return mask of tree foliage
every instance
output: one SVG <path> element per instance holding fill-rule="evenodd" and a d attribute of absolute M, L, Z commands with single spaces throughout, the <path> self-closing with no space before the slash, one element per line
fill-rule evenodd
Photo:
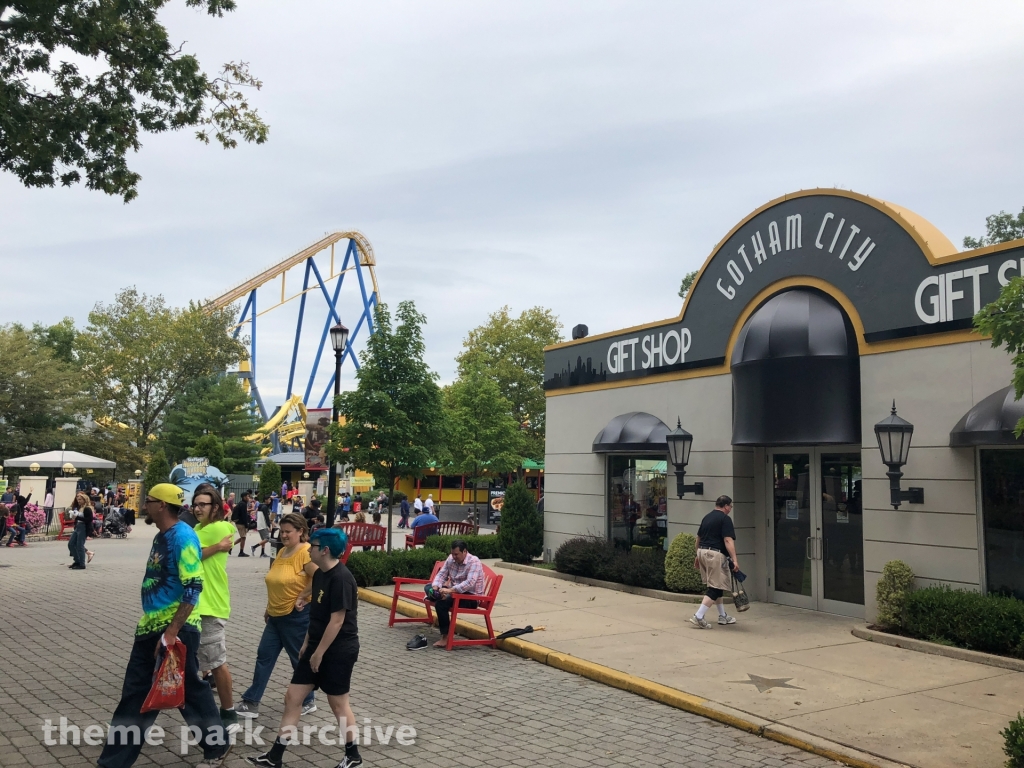
<path fill-rule="evenodd" d="M 237 146 L 237 139 L 262 144 L 270 130 L 239 88 L 261 89 L 262 83 L 251 74 L 246 63 L 228 63 L 214 79 L 204 73 L 197 58 L 173 44 L 157 16 L 169 0 L 136 0 L 130 3 L 107 0 L 50 0 L 46 2 L 0 2 L 0 167 L 15 174 L 28 187 L 68 186 L 85 179 L 86 187 L 122 197 L 127 202 L 136 197 L 140 175 L 128 168 L 127 155 L 141 148 L 141 135 L 198 126 L 197 137 L 208 144 L 210 131 L 225 148 Z M 205 9 L 209 15 L 219 17 L 236 7 L 234 0 L 186 0 L 186 5 Z"/>
<path fill-rule="evenodd" d="M 696 270 L 686 273 L 682 279 L 678 293 L 678 295 L 681 299 L 685 300 L 697 276 L 698 272 L 699 271 Z"/>
<path fill-rule="evenodd" d="M 225 468 L 226 460 L 224 446 L 221 440 L 213 434 L 202 434 L 188 452 L 190 455 L 207 458 L 209 464 L 226 473 L 229 471 Z"/>
<path fill-rule="evenodd" d="M 216 437 L 220 446 L 221 463 L 210 461 L 225 473 L 247 474 L 252 472 L 257 452 L 255 444 L 245 440 L 246 436 L 253 434 L 260 425 L 251 412 L 249 396 L 238 379 L 230 374 L 202 378 L 188 384 L 180 396 L 169 406 L 160 431 L 160 444 L 171 462 L 178 462 L 190 455 L 207 455 L 196 448 L 197 442 L 204 434 Z"/>
<path fill-rule="evenodd" d="M 172 402 L 183 394 L 190 382 L 222 372 L 245 354 L 244 344 L 227 333 L 234 323 L 233 307 L 207 311 L 193 303 L 184 309 L 168 307 L 162 296 L 149 297 L 132 287 L 120 291 L 109 305 L 98 304 L 90 314 L 88 329 L 78 337 L 82 371 L 94 390 L 95 411 L 131 428 L 137 448 L 144 448 L 150 436 L 159 425 Z"/>
<path fill-rule="evenodd" d="M 0 327 L 0 435 L 0 457 L 9 458 L 58 448 L 80 431 L 89 402 L 82 377 L 71 365 L 57 358 L 52 348 L 41 342 L 37 335 L 18 326 Z"/>
<path fill-rule="evenodd" d="M 446 422 L 446 457 L 454 474 L 462 474 L 474 483 L 490 475 L 502 475 L 516 470 L 521 466 L 523 458 L 521 451 L 524 441 L 519 425 L 512 415 L 512 405 L 501 393 L 496 382 L 479 370 L 471 369 L 444 390 Z"/>
<path fill-rule="evenodd" d="M 991 336 L 992 347 L 1004 347 L 1013 356 L 1012 361 L 1014 368 L 1012 380 L 1017 400 L 1024 396 L 1024 278 L 1018 276 L 1011 279 L 1007 285 L 1002 288 L 996 301 L 984 307 L 974 318 L 975 328 L 982 334 Z M 1015 433 L 1019 438 L 1024 432 L 1024 417 L 1016 424 Z"/>
<path fill-rule="evenodd" d="M 392 491 L 396 478 L 420 472 L 440 449 L 443 441 L 443 403 L 436 377 L 423 360 L 425 348 L 422 327 L 426 319 L 409 300 L 398 304 L 396 327 L 386 305 L 379 305 L 375 311 L 375 331 L 369 338 L 361 367 L 357 373 L 357 389 L 339 396 L 337 403 L 339 413 L 344 416 L 345 424 L 331 424 L 327 456 L 330 461 L 347 463 L 374 475 L 377 486 Z M 392 513 L 389 494 L 389 550 Z"/>
<path fill-rule="evenodd" d="M 164 452 L 158 447 L 150 456 L 147 464 L 143 481 L 142 496 L 143 503 L 147 495 L 152 487 L 157 484 L 169 482 L 170 467 Z"/>
<path fill-rule="evenodd" d="M 522 454 L 533 459 L 542 460 L 544 455 L 545 415 L 545 396 L 543 388 L 544 364 L 543 348 L 561 340 L 561 324 L 551 310 L 535 307 L 524 311 L 517 317 L 511 316 L 510 308 L 506 306 L 489 316 L 487 323 L 470 331 L 463 343 L 464 350 L 457 358 L 459 376 L 464 377 L 475 371 L 481 371 L 496 383 L 501 394 L 511 405 L 511 415 L 522 428 L 524 439 Z"/>
<path fill-rule="evenodd" d="M 986 235 L 980 238 L 965 237 L 963 241 L 964 249 L 974 249 L 1009 241 L 1024 238 L 1024 208 L 1021 213 L 1015 216 L 1004 211 L 986 217 Z"/>
<path fill-rule="evenodd" d="M 271 460 L 267 460 L 261 469 L 258 490 L 258 497 L 259 501 L 263 501 L 274 493 L 279 491 L 282 485 L 282 472 L 280 466 L 275 462 Z"/>
<path fill-rule="evenodd" d="M 536 503 L 533 494 L 522 480 L 518 480 L 507 488 L 503 502 L 501 526 L 498 535 L 498 543 L 503 561 L 515 563 L 529 563 L 543 552 L 543 518 L 538 514 Z"/>

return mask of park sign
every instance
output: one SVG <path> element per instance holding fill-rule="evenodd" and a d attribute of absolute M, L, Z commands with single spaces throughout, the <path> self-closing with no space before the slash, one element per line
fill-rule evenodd
<path fill-rule="evenodd" d="M 827 294 L 843 306 L 855 329 L 863 355 L 870 346 L 970 330 L 980 309 L 994 300 L 1009 280 L 1024 273 L 1024 242 L 1013 243 L 960 253 L 937 229 L 911 212 L 873 198 L 840 190 L 812 190 L 775 199 L 740 222 L 712 252 L 696 278 L 679 318 L 548 347 L 545 354 L 545 389 L 554 390 L 696 369 L 728 369 L 727 355 L 745 319 L 771 296 L 790 287 L 812 288 Z"/>
<path fill-rule="evenodd" d="M 209 461 L 207 457 L 188 457 L 181 463 L 186 477 L 206 475 L 209 467 Z"/>

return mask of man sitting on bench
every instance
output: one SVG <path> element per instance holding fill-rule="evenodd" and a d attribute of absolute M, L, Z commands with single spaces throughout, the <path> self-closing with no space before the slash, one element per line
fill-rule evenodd
<path fill-rule="evenodd" d="M 484 573 L 480 559 L 469 553 L 466 542 L 460 539 L 452 541 L 451 553 L 431 584 L 426 587 L 429 602 L 436 610 L 441 639 L 433 644 L 436 648 L 446 648 L 450 619 L 450 613 L 454 602 L 453 593 L 481 595 L 484 590 Z M 477 601 L 465 601 L 460 606 L 472 609 L 477 607 Z"/>

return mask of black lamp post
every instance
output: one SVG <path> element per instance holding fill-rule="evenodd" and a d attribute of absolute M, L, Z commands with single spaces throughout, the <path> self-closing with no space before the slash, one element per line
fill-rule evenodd
<path fill-rule="evenodd" d="M 897 415 L 894 400 L 891 414 L 876 424 L 874 428 L 883 463 L 888 467 L 887 475 L 890 480 L 890 502 L 894 509 L 898 509 L 903 501 L 915 504 L 924 504 L 924 489 L 919 487 L 912 487 L 905 491 L 900 489 L 900 480 L 903 475 L 901 467 L 907 463 L 914 426 Z"/>
<path fill-rule="evenodd" d="M 335 353 L 334 399 L 332 403 L 332 424 L 336 424 L 338 420 L 337 405 L 337 399 L 340 393 L 340 377 L 342 358 L 346 348 L 349 335 L 349 330 L 343 325 L 339 323 L 330 329 L 331 343 Z M 326 514 L 330 525 L 334 525 L 334 517 L 336 508 L 337 486 L 337 462 L 331 461 L 329 465 L 328 484 L 328 508 Z"/>
<path fill-rule="evenodd" d="M 692 446 L 693 436 L 681 427 L 681 423 L 677 416 L 677 428 L 665 436 L 668 447 L 669 460 L 674 465 L 677 485 L 677 494 L 680 499 L 688 492 L 703 496 L 704 490 L 704 482 L 698 482 L 691 485 L 685 485 L 685 468 L 689 461 L 690 451 Z"/>

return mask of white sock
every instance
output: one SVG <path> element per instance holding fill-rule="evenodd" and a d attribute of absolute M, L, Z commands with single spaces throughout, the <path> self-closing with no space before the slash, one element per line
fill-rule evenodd
<path fill-rule="evenodd" d="M 724 617 L 727 615 L 724 603 L 720 602 L 716 603 L 718 611 L 720 617 Z"/>
<path fill-rule="evenodd" d="M 708 606 L 701 604 L 697 610 L 695 615 L 699 619 L 703 619 L 708 609 Z"/>

